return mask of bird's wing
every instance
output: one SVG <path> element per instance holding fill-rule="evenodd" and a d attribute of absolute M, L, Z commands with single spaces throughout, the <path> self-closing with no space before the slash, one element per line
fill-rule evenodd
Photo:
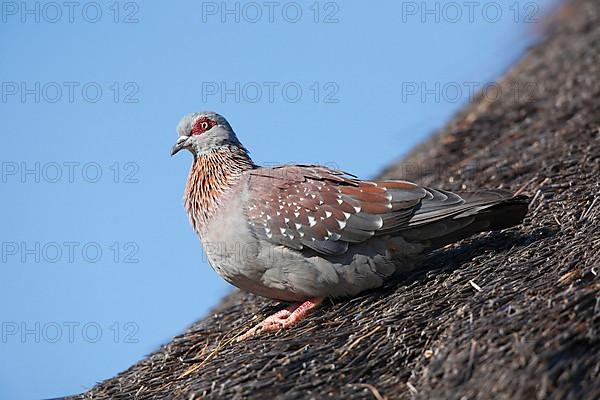
<path fill-rule="evenodd" d="M 463 201 L 460 197 L 454 194 L 427 189 L 406 181 L 362 181 L 344 172 L 319 166 L 305 165 L 286 165 L 280 167 L 255 169 L 249 172 L 249 191 L 247 215 L 251 229 L 257 235 L 270 242 L 298 250 L 309 248 L 323 255 L 337 255 L 345 253 L 350 243 L 360 243 L 376 235 L 396 232 L 408 227 L 410 219 L 421 206 L 424 199 L 435 199 L 434 204 L 447 204 Z"/>

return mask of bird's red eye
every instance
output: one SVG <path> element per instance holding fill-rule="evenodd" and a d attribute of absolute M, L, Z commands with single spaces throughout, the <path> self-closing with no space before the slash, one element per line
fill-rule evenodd
<path fill-rule="evenodd" d="M 208 118 L 204 117 L 205 118 L 199 118 L 195 123 L 191 130 L 192 135 L 198 135 L 203 133 L 207 131 L 212 128 L 215 124 L 216 123 L 212 120 Z"/>

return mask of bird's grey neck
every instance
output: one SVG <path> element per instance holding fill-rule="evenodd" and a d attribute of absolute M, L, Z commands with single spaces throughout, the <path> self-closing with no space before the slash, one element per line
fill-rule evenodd
<path fill-rule="evenodd" d="M 201 235 L 220 205 L 224 197 L 242 178 L 244 171 L 256 168 L 246 149 L 236 146 L 222 146 L 195 156 L 188 178 L 185 194 L 185 207 L 194 230 Z"/>

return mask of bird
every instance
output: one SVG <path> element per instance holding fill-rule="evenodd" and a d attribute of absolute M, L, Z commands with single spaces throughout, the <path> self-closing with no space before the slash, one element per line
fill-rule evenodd
<path fill-rule="evenodd" d="M 273 314 L 239 336 L 237 340 L 245 340 L 259 334 L 291 327 L 315 310 L 327 298 L 348 298 L 370 289 L 376 289 L 395 276 L 416 269 L 427 253 L 480 232 L 499 230 L 520 224 L 528 211 L 528 197 L 497 189 L 460 193 L 420 186 L 405 180 L 362 180 L 347 172 L 314 164 L 289 164 L 265 167 L 255 164 L 227 120 L 215 112 L 204 111 L 186 114 L 177 125 L 178 138 L 171 150 L 172 156 L 184 149 L 192 153 L 193 159 L 186 183 L 183 200 L 190 223 L 202 243 L 208 263 L 221 277 L 234 286 L 257 295 L 289 303 L 288 307 Z"/>

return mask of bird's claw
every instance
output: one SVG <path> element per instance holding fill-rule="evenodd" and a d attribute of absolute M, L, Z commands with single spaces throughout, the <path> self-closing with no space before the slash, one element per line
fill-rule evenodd
<path fill-rule="evenodd" d="M 295 324 L 306 316 L 316 308 L 323 300 L 323 298 L 315 298 L 302 303 L 293 304 L 285 309 L 279 311 L 268 317 L 263 321 L 236 338 L 238 342 L 243 341 L 263 332 L 275 331 L 287 328 Z"/>

